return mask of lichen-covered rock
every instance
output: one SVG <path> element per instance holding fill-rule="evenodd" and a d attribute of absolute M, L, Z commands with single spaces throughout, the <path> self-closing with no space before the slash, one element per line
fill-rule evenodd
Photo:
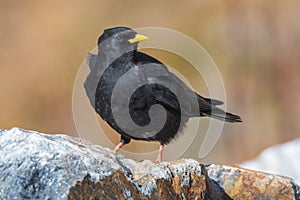
<path fill-rule="evenodd" d="M 115 154 L 110 150 L 90 143 L 84 140 L 64 135 L 49 135 L 15 128 L 8 131 L 4 130 L 0 131 L 0 199 L 105 199 L 233 199 L 273 199 L 278 197 L 286 199 L 299 199 L 299 186 L 294 183 L 292 179 L 274 175 L 251 171 L 235 167 L 216 165 L 203 166 L 193 159 L 184 159 L 173 162 L 165 162 L 158 164 L 148 160 L 136 162 L 119 154 Z"/>
<path fill-rule="evenodd" d="M 299 157 L 300 153 L 300 138 L 298 138 L 281 144 L 280 143 L 263 150 L 257 157 L 252 160 L 249 160 L 239 164 L 241 166 L 250 169 L 271 173 L 284 175 L 285 176 L 293 177 L 296 183 L 300 184 L 300 169 L 299 171 L 300 161 Z"/>
<path fill-rule="evenodd" d="M 248 170 L 241 168 L 232 166 L 216 165 L 210 165 L 206 167 L 208 174 L 209 178 L 215 181 L 218 185 L 222 187 L 231 198 L 236 199 L 300 199 L 299 192 L 299 186 L 290 178 L 277 175 L 254 171 Z"/>

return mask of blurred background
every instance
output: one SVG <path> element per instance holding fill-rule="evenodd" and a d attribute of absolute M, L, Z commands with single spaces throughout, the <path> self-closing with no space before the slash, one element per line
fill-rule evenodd
<path fill-rule="evenodd" d="M 10 129 L 15 126 L 47 133 L 65 133 L 73 136 L 77 136 L 72 114 L 72 90 L 77 71 L 88 52 L 95 47 L 97 39 L 104 29 L 113 26 L 145 27 L 149 26 L 170 28 L 183 33 L 193 38 L 205 48 L 218 66 L 223 78 L 227 96 L 227 107 L 229 111 L 242 116 L 244 122 L 240 124 L 226 124 L 223 132 L 215 148 L 203 162 L 226 163 L 237 163 L 253 158 L 266 148 L 272 145 L 292 140 L 300 136 L 300 83 L 298 79 L 300 72 L 300 2 L 295 0 L 279 1 L 235 1 L 231 0 L 221 1 L 202 0 L 180 1 L 135 1 L 131 0 L 117 1 L 80 1 L 76 0 L 56 1 L 2 1 L 0 3 L 0 103 L 0 128 Z M 171 66 L 177 60 L 169 60 L 166 52 L 153 52 L 155 56 Z M 114 140 L 117 144 L 119 136 L 114 133 Z M 199 93 L 206 94 L 200 88 Z"/>

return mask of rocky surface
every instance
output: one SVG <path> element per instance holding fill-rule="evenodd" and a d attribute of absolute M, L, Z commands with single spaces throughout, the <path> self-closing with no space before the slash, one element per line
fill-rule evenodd
<path fill-rule="evenodd" d="M 64 135 L 49 135 L 15 128 L 8 131 L 4 130 L 0 131 L 0 199 L 104 199 L 223 199 L 300 199 L 299 186 L 290 178 L 254 171 L 232 166 L 214 165 L 205 166 L 192 159 L 183 159 L 172 162 L 164 162 L 157 164 L 147 160 L 140 162 L 136 162 L 119 154 L 115 154 L 110 150 L 90 143 L 86 141 Z"/>
<path fill-rule="evenodd" d="M 255 170 L 264 171 L 264 172 L 280 174 L 283 175 L 293 177 L 297 184 L 300 184 L 300 172 L 299 168 L 300 164 L 300 138 L 281 144 L 275 145 L 266 149 L 262 151 L 258 157 L 254 159 L 240 164 L 243 167 Z"/>

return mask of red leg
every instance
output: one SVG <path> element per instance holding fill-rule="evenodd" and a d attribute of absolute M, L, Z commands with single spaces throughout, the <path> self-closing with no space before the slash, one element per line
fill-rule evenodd
<path fill-rule="evenodd" d="M 159 150 L 159 152 L 157 158 L 155 162 L 160 163 L 162 160 L 163 151 L 164 147 L 164 144 L 161 144 Z"/>
<path fill-rule="evenodd" d="M 114 151 L 115 153 L 119 151 L 125 144 L 121 142 L 115 147 Z"/>

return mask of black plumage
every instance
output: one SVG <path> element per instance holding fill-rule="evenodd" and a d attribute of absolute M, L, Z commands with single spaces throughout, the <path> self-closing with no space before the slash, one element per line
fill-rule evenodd
<path fill-rule="evenodd" d="M 160 162 L 162 158 L 163 145 L 167 144 L 181 132 L 186 122 L 193 117 L 206 116 L 229 122 L 241 122 L 241 117 L 224 111 L 216 106 L 223 104 L 223 102 L 218 100 L 205 98 L 194 92 L 182 81 L 167 69 L 165 65 L 156 59 L 144 53 L 137 51 L 138 42 L 147 39 L 145 36 L 138 34 L 132 29 L 125 27 L 116 27 L 105 30 L 98 40 L 98 55 L 88 54 L 87 61 L 91 71 L 86 80 L 84 85 L 86 92 L 91 104 L 97 113 L 115 130 L 121 135 L 121 140 L 115 149 L 116 152 L 125 144 L 129 143 L 131 139 L 153 141 L 158 141 L 161 145 L 157 161 Z M 150 134 L 147 132 L 140 132 L 139 135 L 130 133 L 131 127 L 120 128 L 113 114 L 113 109 L 118 110 L 122 113 L 125 109 L 125 106 L 129 106 L 129 113 L 133 122 L 140 127 L 144 127 L 150 124 L 152 119 L 149 115 L 149 111 L 152 106 L 159 104 L 165 109 L 166 119 L 162 129 L 158 130 L 156 134 Z M 124 93 L 128 92 L 127 87 L 129 88 L 133 78 L 145 83 L 137 88 L 129 97 L 129 105 L 119 102 L 116 106 L 112 108 L 112 98 L 119 98 L 113 95 L 114 89 L 123 76 L 130 72 L 136 74 L 124 82 Z M 149 74 L 156 69 L 155 76 L 150 78 Z M 155 114 L 151 117 L 160 117 L 159 114 Z M 181 97 L 184 101 L 180 102 Z"/>

